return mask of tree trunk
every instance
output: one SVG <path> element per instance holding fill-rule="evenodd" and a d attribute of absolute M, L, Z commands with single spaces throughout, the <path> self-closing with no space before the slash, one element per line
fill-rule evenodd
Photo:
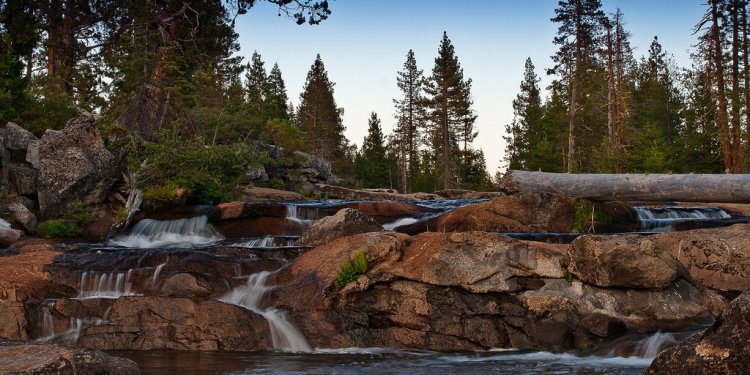
<path fill-rule="evenodd" d="M 615 113 L 615 92 L 614 73 L 613 50 L 613 45 L 610 25 L 607 28 L 607 64 L 608 86 L 608 93 L 607 102 L 608 108 L 607 119 L 608 139 L 610 148 L 614 148 L 614 121 L 616 116 Z"/>
<path fill-rule="evenodd" d="M 631 200 L 662 201 L 669 200 L 691 202 L 728 202 L 737 203 L 750 202 L 750 174 L 727 175 L 723 174 L 573 174 L 538 172 L 511 170 L 505 174 L 500 183 L 500 190 L 508 194 L 523 193 L 552 193 L 571 197 L 610 201 L 615 200 Z"/>
<path fill-rule="evenodd" d="M 731 142 L 733 161 L 733 172 L 741 172 L 742 168 L 741 141 L 740 116 L 741 118 L 740 109 L 741 105 L 740 100 L 739 73 L 739 27 L 739 0 L 732 0 L 732 6 L 730 7 L 731 15 L 732 39 L 731 51 L 732 57 L 732 68 L 731 77 L 732 81 L 731 106 Z"/>
<path fill-rule="evenodd" d="M 717 86 L 718 106 L 718 115 L 717 119 L 720 127 L 721 139 L 721 150 L 724 167 L 726 172 L 734 172 L 733 158 L 730 139 L 730 131 L 727 116 L 727 112 L 723 65 L 721 41 L 718 22 L 719 14 L 717 6 L 717 0 L 711 0 L 712 23 L 711 36 L 713 42 L 714 52 L 714 60 Z"/>

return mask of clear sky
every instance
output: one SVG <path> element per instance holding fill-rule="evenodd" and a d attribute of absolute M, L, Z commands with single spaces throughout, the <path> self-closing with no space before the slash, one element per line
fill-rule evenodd
<path fill-rule="evenodd" d="M 480 133 L 474 145 L 484 150 L 489 173 L 493 175 L 502 165 L 505 145 L 502 139 L 505 127 L 513 118 L 512 101 L 518 92 L 526 58 L 531 56 L 544 89 L 551 80 L 544 71 L 553 65 L 550 56 L 557 50 L 552 41 L 558 26 L 551 22 L 557 2 L 552 0 L 330 0 L 331 17 L 317 26 L 299 25 L 284 16 L 279 17 L 277 7 L 262 1 L 238 20 L 241 51 L 247 62 L 255 49 L 260 54 L 269 71 L 275 61 L 279 65 L 291 100 L 297 106 L 307 73 L 319 52 L 335 88 L 334 96 L 339 107 L 344 109 L 343 121 L 348 139 L 360 146 L 366 133 L 369 115 L 373 110 L 381 118 L 384 132 L 389 135 L 395 123 L 393 99 L 401 96 L 396 84 L 396 73 L 401 70 L 409 49 L 413 49 L 419 66 L 428 77 L 431 73 L 443 31 L 447 31 L 464 71 L 464 76 L 473 80 L 472 92 L 478 117 L 475 126 Z M 673 55 L 681 68 L 690 66 L 689 52 L 697 41 L 692 29 L 706 10 L 703 0 L 603 0 L 603 10 L 609 14 L 619 7 L 623 11 L 636 57 L 646 54 L 653 37 L 657 35 L 665 51 Z"/>

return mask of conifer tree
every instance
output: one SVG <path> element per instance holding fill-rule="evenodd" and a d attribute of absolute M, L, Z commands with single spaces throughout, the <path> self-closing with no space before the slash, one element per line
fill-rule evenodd
<path fill-rule="evenodd" d="M 369 119 L 368 126 L 368 135 L 364 138 L 362 147 L 356 161 L 357 165 L 357 175 L 364 188 L 380 188 L 389 187 L 393 176 L 390 175 L 390 164 L 387 155 L 384 135 L 381 128 L 381 122 L 376 113 L 372 112 Z"/>
<path fill-rule="evenodd" d="M 429 133 L 433 154 L 438 166 L 443 188 L 449 188 L 457 183 L 460 177 L 456 170 L 460 161 L 456 157 L 460 141 L 468 150 L 468 145 L 477 136 L 473 129 L 473 124 L 476 118 L 471 107 L 472 103 L 470 93 L 471 81 L 464 79 L 463 70 L 458 61 L 452 44 L 445 31 L 435 61 L 432 74 L 429 78 L 425 90 L 428 95 L 428 104 L 431 127 Z"/>
<path fill-rule="evenodd" d="M 250 115 L 259 119 L 264 118 L 264 104 L 265 94 L 268 90 L 268 80 L 263 62 L 260 54 L 255 50 L 247 67 L 246 80 L 248 111 Z"/>
<path fill-rule="evenodd" d="M 560 2 L 555 10 L 556 16 L 550 20 L 560 24 L 557 35 L 552 42 L 561 48 L 552 58 L 556 65 L 550 70 L 550 74 L 558 74 L 566 84 L 569 96 L 568 127 L 568 141 L 566 167 L 568 172 L 576 171 L 582 163 L 582 154 L 578 148 L 579 136 L 586 132 L 588 138 L 596 138 L 590 123 L 588 129 L 583 127 L 585 110 L 581 110 L 584 84 L 594 82 L 595 78 L 590 75 L 596 71 L 597 65 L 596 55 L 600 49 L 601 41 L 601 28 L 604 17 L 599 0 L 569 0 Z"/>
<path fill-rule="evenodd" d="M 38 40 L 38 35 L 35 30 L 36 20 L 32 14 L 33 7 L 28 1 L 14 0 L 0 2 L 0 123 L 4 124 L 6 121 L 13 120 L 23 111 L 30 98 L 26 91 L 29 83 L 29 74 L 24 74 L 30 63 L 27 57 L 31 54 Z"/>
<path fill-rule="evenodd" d="M 266 91 L 264 95 L 264 111 L 268 119 L 272 119 L 274 118 L 282 120 L 289 121 L 289 117 L 288 98 L 284 81 L 280 70 L 278 64 L 274 64 L 267 78 Z"/>
<path fill-rule="evenodd" d="M 337 107 L 334 97 L 334 83 L 330 82 L 322 58 L 318 54 L 308 74 L 305 85 L 300 97 L 300 102 L 297 112 L 297 118 L 298 126 L 307 151 L 312 154 L 330 160 L 335 167 L 343 167 L 346 160 L 346 153 L 348 142 L 344 135 L 345 128 L 342 123 L 341 118 L 343 110 Z"/>
<path fill-rule="evenodd" d="M 539 79 L 534 70 L 533 62 L 529 56 L 525 63 L 524 78 L 520 86 L 520 92 L 513 101 L 514 118 L 511 124 L 506 125 L 506 136 L 503 137 L 506 143 L 506 160 L 509 169 L 528 169 L 531 157 L 532 147 L 538 143 L 544 135 L 541 122 L 543 114 L 540 91 L 538 85 Z"/>
<path fill-rule="evenodd" d="M 422 142 L 422 134 L 426 127 L 426 113 L 424 95 L 424 83 L 423 70 L 418 69 L 413 50 L 409 50 L 406 61 L 403 66 L 403 70 L 397 73 L 397 84 L 402 94 L 401 99 L 394 99 L 396 110 L 395 116 L 397 120 L 393 145 L 395 146 L 398 159 L 400 187 L 403 193 L 411 192 L 413 177 L 417 172 L 419 161 L 419 147 Z"/>

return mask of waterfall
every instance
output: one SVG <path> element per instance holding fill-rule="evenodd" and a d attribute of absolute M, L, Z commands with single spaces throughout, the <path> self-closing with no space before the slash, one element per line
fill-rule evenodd
<path fill-rule="evenodd" d="M 411 217 L 403 217 L 405 218 L 400 218 L 392 222 L 383 224 L 383 228 L 388 231 L 391 231 L 398 227 L 415 223 L 419 221 L 418 219 Z"/>
<path fill-rule="evenodd" d="M 152 286 L 156 285 L 157 280 L 159 275 L 160 274 L 162 269 L 166 266 L 167 262 L 166 262 L 159 264 L 156 268 L 152 277 L 152 278 L 151 282 Z"/>
<path fill-rule="evenodd" d="M 270 308 L 261 308 L 261 301 L 266 292 L 274 288 L 266 285 L 266 281 L 270 273 L 265 271 L 248 276 L 248 284 L 236 288 L 218 300 L 240 306 L 256 313 L 264 317 L 268 323 L 274 349 L 285 351 L 297 351 L 306 352 L 313 351 L 302 333 L 298 329 L 289 319 L 285 312 L 272 307 Z"/>
<path fill-rule="evenodd" d="M 50 308 L 53 307 L 56 302 L 55 300 L 48 300 L 43 303 L 42 307 L 43 335 L 45 337 L 51 337 L 55 335 L 55 331 L 53 318 L 51 314 Z"/>
<path fill-rule="evenodd" d="M 664 232 L 674 230 L 674 224 L 689 221 L 714 220 L 731 218 L 731 216 L 723 210 L 717 207 L 702 207 L 661 207 L 657 208 L 651 207 L 633 207 L 641 223 L 644 230 L 652 232 Z"/>
<path fill-rule="evenodd" d="M 78 298 L 82 299 L 91 298 L 118 298 L 122 296 L 136 295 L 131 290 L 132 284 L 130 280 L 130 271 L 126 272 L 101 273 L 97 272 L 82 272 L 81 280 Z"/>
<path fill-rule="evenodd" d="M 667 346 L 675 345 L 677 341 L 673 334 L 669 333 L 663 333 L 659 331 L 645 339 L 641 340 L 635 347 L 633 354 L 635 356 L 645 358 L 654 358 L 660 350 Z"/>
<path fill-rule="evenodd" d="M 212 244 L 224 238 L 213 226 L 209 224 L 206 215 L 192 218 L 164 221 L 146 219 L 139 221 L 132 229 L 128 235 L 116 237 L 107 243 L 111 245 L 133 248 L 189 248 L 197 246 Z"/>
<path fill-rule="evenodd" d="M 311 226 L 318 217 L 318 206 L 309 206 L 293 204 L 288 204 L 286 207 L 287 212 L 286 217 L 286 224 L 284 229 L 284 233 L 290 235 L 299 235 Z"/>
<path fill-rule="evenodd" d="M 257 238 L 247 240 L 242 242 L 233 243 L 230 245 L 236 247 L 251 248 L 272 248 L 289 247 L 293 246 L 298 237 L 292 236 L 268 236 Z"/>

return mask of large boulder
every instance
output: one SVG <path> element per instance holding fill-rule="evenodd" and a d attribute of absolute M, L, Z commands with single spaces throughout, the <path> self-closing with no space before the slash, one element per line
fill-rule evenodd
<path fill-rule="evenodd" d="M 5 247 L 9 246 L 19 240 L 22 234 L 22 232 L 18 230 L 12 229 L 9 223 L 0 218 L 0 247 Z"/>
<path fill-rule="evenodd" d="M 579 237 L 571 243 L 565 261 L 567 265 L 567 270 L 583 282 L 601 287 L 648 288 L 660 289 L 669 286 L 678 276 L 679 264 L 675 258 L 664 249 L 656 245 L 652 238 L 638 235 L 608 236 L 585 235 Z"/>
<path fill-rule="evenodd" d="M 342 237 L 363 233 L 382 231 L 382 226 L 366 215 L 357 210 L 349 208 L 346 208 L 339 211 L 334 215 L 325 217 L 315 222 L 309 229 L 305 231 L 297 242 L 298 246 L 318 246 Z"/>
<path fill-rule="evenodd" d="M 26 160 L 27 149 L 30 143 L 38 139 L 32 134 L 32 133 L 21 127 L 11 122 L 8 122 L 2 132 L 3 146 L 9 153 L 12 161 L 25 162 Z"/>
<path fill-rule="evenodd" d="M 80 200 L 86 205 L 102 203 L 119 176 L 119 168 L 117 158 L 104 145 L 94 118 L 90 116 L 80 116 L 69 121 L 62 131 L 47 130 L 41 139 L 39 148 L 40 168 L 38 195 L 42 217 L 50 217 L 61 214 L 72 201 Z"/>
<path fill-rule="evenodd" d="M 117 357 L 98 351 L 73 348 L 50 344 L 10 343 L 2 343 L 0 347 L 0 373 L 7 374 L 34 374 L 38 375 L 69 374 L 103 374 L 136 375 L 141 374 L 137 365 L 133 360 Z"/>
<path fill-rule="evenodd" d="M 39 170 L 27 167 L 23 165 L 16 164 L 12 164 L 7 167 L 8 173 L 8 178 L 11 190 L 21 195 L 31 196 L 37 194 Z"/>
<path fill-rule="evenodd" d="M 496 198 L 487 202 L 466 206 L 452 211 L 444 215 L 438 222 L 437 230 L 446 232 L 459 231 L 514 232 L 569 232 L 573 225 L 575 217 L 575 200 L 573 199 L 551 194 L 519 194 L 511 196 Z"/>
<path fill-rule="evenodd" d="M 718 374 L 727 375 L 748 373 L 748 360 L 750 356 L 750 291 L 746 291 L 733 301 L 725 311 L 716 321 L 713 326 L 688 338 L 676 346 L 666 349 L 658 354 L 645 374 Z"/>
<path fill-rule="evenodd" d="M 35 215 L 24 205 L 19 202 L 13 202 L 8 205 L 8 209 L 18 223 L 21 224 L 28 233 L 31 234 L 35 233 L 37 225 L 37 219 Z"/>
<path fill-rule="evenodd" d="M 710 288 L 724 291 L 737 293 L 750 289 L 750 224 L 738 224 L 727 228 L 696 230 L 661 234 L 654 236 L 655 246 L 665 249 L 680 262 L 689 272 L 691 276 Z"/>
<path fill-rule="evenodd" d="M 271 348 L 268 324 L 263 317 L 240 307 L 213 300 L 202 301 L 185 298 L 147 297 L 120 297 L 112 306 L 106 323 L 89 327 L 83 330 L 78 343 L 83 347 L 104 350 L 152 350 L 163 349 L 186 350 L 224 350 L 233 351 L 266 350 Z"/>
<path fill-rule="evenodd" d="M 296 150 L 293 154 L 294 164 L 300 166 L 302 174 L 305 176 L 307 181 L 311 183 L 325 182 L 334 184 L 340 182 L 339 178 L 333 174 L 330 162 L 322 158 L 312 155 L 304 153 Z"/>

